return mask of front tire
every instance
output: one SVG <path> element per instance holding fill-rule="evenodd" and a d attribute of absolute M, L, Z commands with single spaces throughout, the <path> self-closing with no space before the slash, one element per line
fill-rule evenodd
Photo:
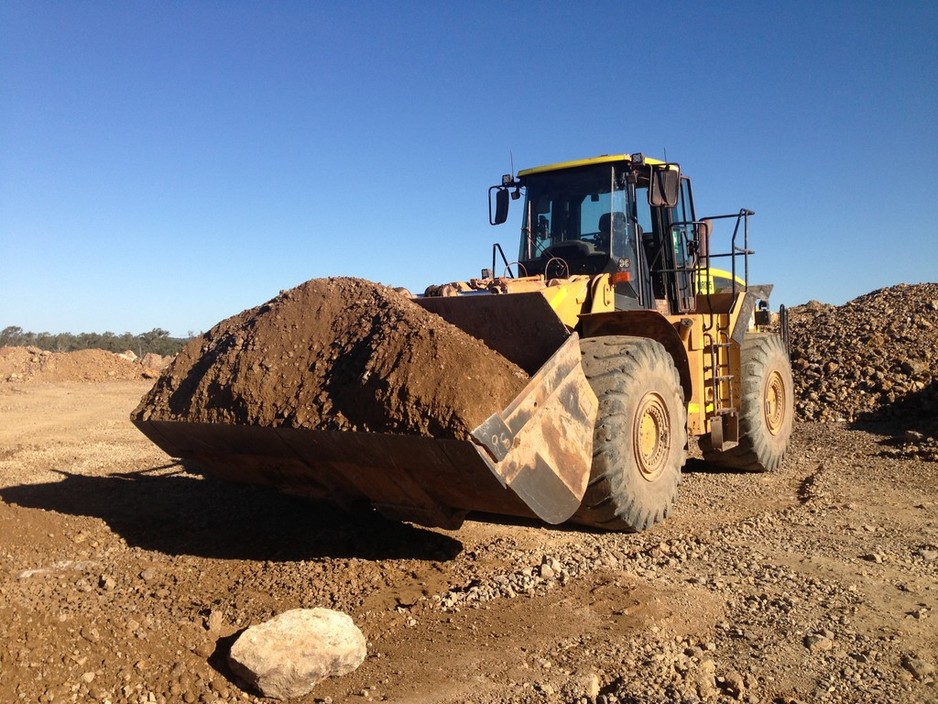
<path fill-rule="evenodd" d="M 648 338 L 620 336 L 581 339 L 582 362 L 585 374 L 598 398 L 599 408 L 594 434 L 593 458 L 590 481 L 580 508 L 570 521 L 607 530 L 637 532 L 647 529 L 667 516 L 675 500 L 685 458 L 686 434 L 686 412 L 680 380 L 672 359 L 661 344 Z"/>
<path fill-rule="evenodd" d="M 745 338 L 740 349 L 741 365 L 741 402 L 739 424 L 739 442 L 736 447 L 722 452 L 713 449 L 708 436 L 701 436 L 699 443 L 706 462 L 725 468 L 753 472 L 773 471 L 779 467 L 789 444 L 794 414 L 794 394 L 792 374 L 788 354 L 779 335 L 772 333 L 750 333 Z"/>

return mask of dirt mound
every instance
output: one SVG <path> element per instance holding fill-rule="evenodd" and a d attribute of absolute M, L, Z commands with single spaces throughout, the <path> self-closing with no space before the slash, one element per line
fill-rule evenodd
<path fill-rule="evenodd" d="M 357 278 L 313 279 L 263 304 L 219 323 L 202 337 L 189 342 L 133 413 L 139 418 L 415 434 L 463 438 L 490 415 L 506 406 L 524 386 L 527 378 L 523 371 L 478 341 L 392 289 Z"/>
<path fill-rule="evenodd" d="M 879 420 L 935 417 L 938 413 L 938 282 L 913 285 L 903 284 L 874 291 L 837 307 L 815 301 L 790 309 L 790 325 L 797 412 L 803 420 Z"/>
<path fill-rule="evenodd" d="M 33 347 L 2 347 L 0 351 L 0 382 L 12 383 L 77 381 L 96 382 L 116 380 L 135 380 L 143 378 L 155 378 L 170 360 L 156 355 L 146 355 L 142 361 L 104 350 L 92 349 L 67 352 L 52 352 Z"/>

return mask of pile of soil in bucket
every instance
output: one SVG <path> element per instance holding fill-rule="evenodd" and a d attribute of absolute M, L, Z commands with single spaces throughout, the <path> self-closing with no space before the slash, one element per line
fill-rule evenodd
<path fill-rule="evenodd" d="M 223 321 L 184 348 L 132 414 L 135 420 L 160 420 L 397 433 L 463 439 L 489 416 L 507 406 L 528 381 L 521 369 L 474 338 L 389 287 L 354 278 L 322 278 L 309 281 L 261 305 Z"/>

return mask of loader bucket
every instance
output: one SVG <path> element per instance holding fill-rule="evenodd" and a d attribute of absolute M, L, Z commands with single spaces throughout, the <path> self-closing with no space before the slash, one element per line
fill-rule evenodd
<path fill-rule="evenodd" d="M 457 296 L 416 298 L 415 302 L 483 342 L 530 374 L 534 374 L 571 334 L 540 292 L 521 293 L 499 294 L 477 293 Z"/>
<path fill-rule="evenodd" d="M 486 312 L 453 299 L 436 305 L 445 317 L 466 318 L 456 324 L 473 334 L 473 328 L 489 328 L 488 336 L 504 345 L 496 329 L 505 329 L 509 338 L 524 339 L 511 324 L 550 328 L 528 338 L 528 345 L 515 345 L 524 363 L 536 369 L 524 389 L 510 404 L 474 429 L 469 440 L 364 432 L 351 432 L 134 419 L 135 426 L 169 455 L 187 460 L 207 473 L 236 482 L 271 485 L 283 491 L 348 506 L 368 503 L 390 518 L 431 526 L 457 528 L 470 510 L 541 519 L 551 525 L 567 520 L 579 507 L 589 479 L 597 401 L 582 371 L 577 334 L 570 335 L 557 320 L 541 295 L 493 303 L 512 319 L 502 319 L 497 327 L 486 321 Z"/>

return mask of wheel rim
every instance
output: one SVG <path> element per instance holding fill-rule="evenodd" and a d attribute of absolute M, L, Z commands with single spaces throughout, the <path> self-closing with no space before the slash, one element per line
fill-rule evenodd
<path fill-rule="evenodd" d="M 787 400 L 784 382 L 779 372 L 773 371 L 770 375 L 765 388 L 764 403 L 765 426 L 772 435 L 777 435 L 781 430 L 785 420 Z"/>
<path fill-rule="evenodd" d="M 651 393 L 645 396 L 639 405 L 633 430 L 635 454 L 638 467 L 643 477 L 650 482 L 657 479 L 665 469 L 670 448 L 671 434 L 670 416 L 663 398 L 657 394 Z"/>

